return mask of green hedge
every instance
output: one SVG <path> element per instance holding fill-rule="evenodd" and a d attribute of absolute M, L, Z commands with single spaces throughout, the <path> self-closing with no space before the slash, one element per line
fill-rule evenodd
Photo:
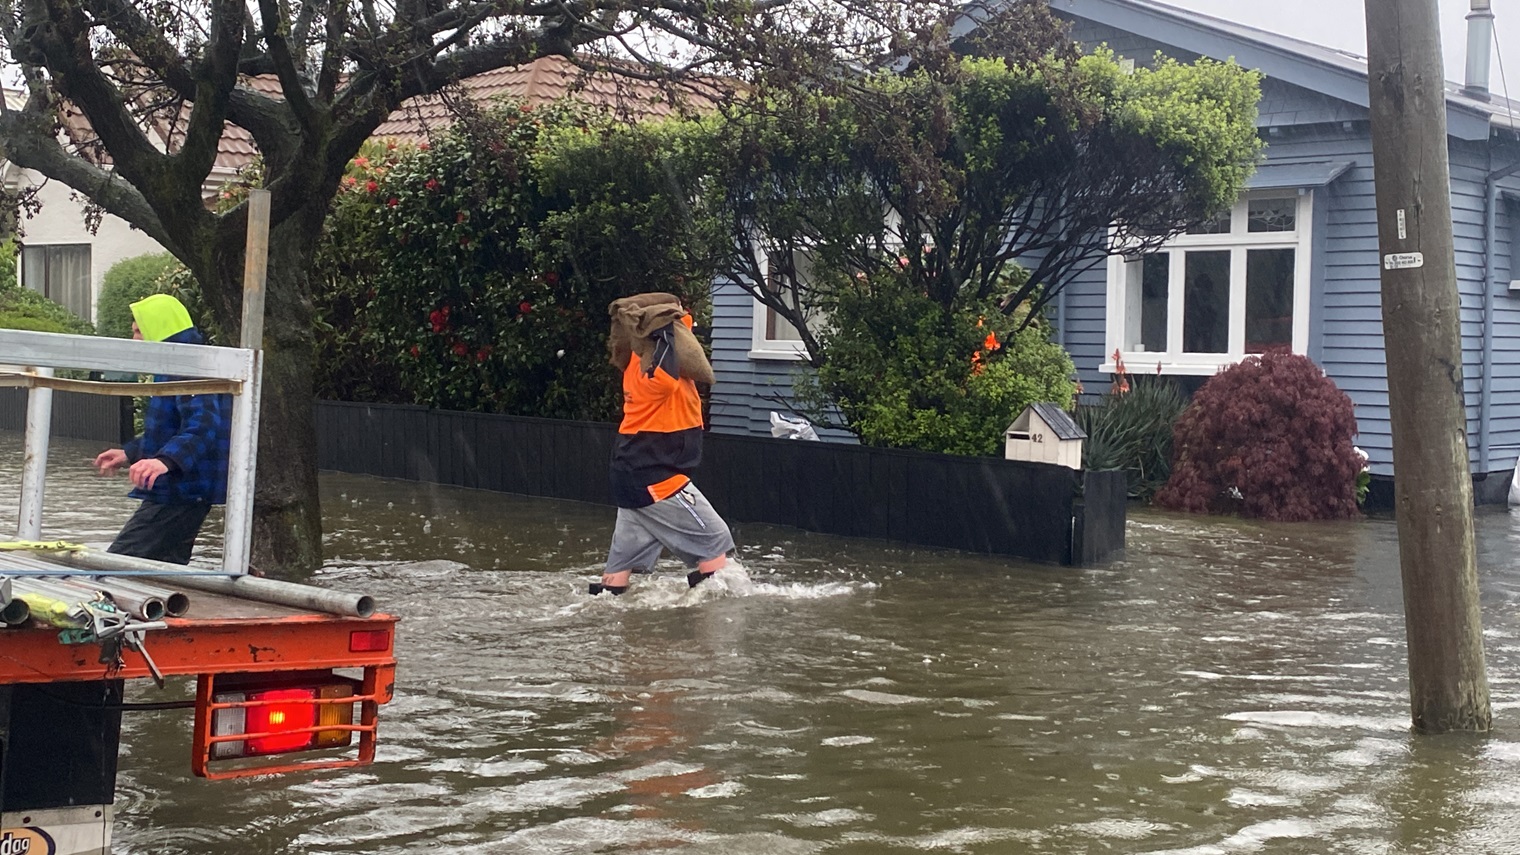
<path fill-rule="evenodd" d="M 117 262 L 104 275 L 97 307 L 98 334 L 121 338 L 130 338 L 133 319 L 130 312 L 130 304 L 152 294 L 164 291 L 167 279 L 181 267 L 171 254 L 165 252 L 138 256 Z"/>

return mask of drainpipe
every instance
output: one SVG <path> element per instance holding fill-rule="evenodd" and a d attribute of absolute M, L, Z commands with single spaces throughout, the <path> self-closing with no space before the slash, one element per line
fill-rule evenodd
<path fill-rule="evenodd" d="M 1494 304 L 1499 283 L 1495 274 L 1496 260 L 1496 224 L 1499 199 L 1498 181 L 1520 171 L 1520 161 L 1502 169 L 1490 171 L 1484 181 L 1484 251 L 1483 286 L 1481 306 L 1483 315 L 1479 437 L 1478 460 L 1479 472 L 1489 472 L 1490 434 L 1494 353 Z M 1512 268 L 1515 263 L 1516 253 L 1512 247 Z M 1491 158 L 1493 141 L 1489 141 Z"/>
<path fill-rule="evenodd" d="M 1471 0 L 1470 12 L 1466 19 L 1468 23 L 1467 33 L 1466 68 L 1465 82 L 1461 91 L 1466 96 L 1484 101 L 1491 100 L 1489 91 L 1491 46 L 1493 38 L 1494 17 L 1491 7 L 1492 0 Z"/>
<path fill-rule="evenodd" d="M 1492 170 L 1494 138 L 1490 135 L 1488 142 L 1490 170 L 1484 182 L 1484 261 L 1481 306 L 1483 312 L 1478 467 L 1480 472 L 1487 473 L 1489 468 L 1494 349 L 1494 307 L 1498 283 L 1495 275 L 1496 249 L 1496 228 L 1499 180 L 1520 170 L 1520 162 L 1499 170 Z M 1485 101 L 1490 100 L 1489 85 L 1491 49 L 1494 19 L 1490 0 L 1471 0 L 1468 22 L 1468 36 L 1465 83 L 1461 91 L 1466 96 Z M 1512 247 L 1512 270 L 1515 253 Z"/>

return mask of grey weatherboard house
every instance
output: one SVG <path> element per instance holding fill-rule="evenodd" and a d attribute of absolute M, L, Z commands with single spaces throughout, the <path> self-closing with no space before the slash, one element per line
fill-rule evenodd
<path fill-rule="evenodd" d="M 1163 251 L 1139 260 L 1116 256 L 1066 283 L 1050 312 L 1057 339 L 1070 353 L 1087 389 L 1106 387 L 1117 348 L 1131 373 L 1160 373 L 1197 382 L 1267 346 L 1288 345 L 1316 361 L 1356 404 L 1360 446 L 1369 454 L 1372 473 L 1384 485 L 1393 474 L 1383 336 L 1366 62 L 1362 57 L 1147 0 L 1050 0 L 1076 40 L 1089 48 L 1104 43 L 1124 58 L 1145 65 L 1159 52 L 1186 62 L 1199 57 L 1233 60 L 1264 73 L 1258 128 L 1267 145 L 1264 159 L 1239 202 L 1212 227 L 1178 238 Z M 1459 282 L 1471 469 L 1480 501 L 1503 501 L 1520 446 L 1520 258 L 1520 186 L 1520 105 L 1488 92 L 1488 55 L 1492 22 L 1485 0 L 1473 0 L 1470 41 L 1484 48 L 1468 58 L 1467 82 L 1448 86 L 1447 112 L 1457 277 Z M 775 396 L 787 394 L 800 364 L 796 344 L 740 287 L 719 284 L 714 291 L 713 362 L 719 381 L 711 413 L 714 431 L 767 434 Z"/>

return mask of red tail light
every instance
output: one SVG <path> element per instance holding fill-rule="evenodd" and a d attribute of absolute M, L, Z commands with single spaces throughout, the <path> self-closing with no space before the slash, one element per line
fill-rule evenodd
<path fill-rule="evenodd" d="M 251 738 L 246 741 L 245 756 L 281 753 L 306 749 L 313 741 L 315 734 L 301 730 L 316 725 L 317 707 L 308 702 L 317 696 L 316 689 L 286 689 L 251 693 L 247 700 L 266 701 L 302 699 L 308 703 L 291 703 L 256 706 L 247 709 L 246 733 L 269 733 L 274 735 L 258 738 Z"/>
<path fill-rule="evenodd" d="M 328 674 L 324 684 L 270 688 L 249 687 L 216 692 L 212 699 L 215 706 L 211 716 L 211 759 L 219 760 L 347 746 L 351 743 L 354 728 L 353 701 L 343 702 L 355 696 L 354 681 Z M 320 730 L 328 725 L 332 730 Z"/>

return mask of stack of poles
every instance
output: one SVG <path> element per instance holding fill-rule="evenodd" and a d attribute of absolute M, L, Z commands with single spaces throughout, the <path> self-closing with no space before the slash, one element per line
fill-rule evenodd
<path fill-rule="evenodd" d="M 33 557 L 13 554 L 5 557 L 4 561 L 8 568 L 22 573 L 11 578 L 11 586 L 16 595 L 10 602 L 28 606 L 28 601 L 39 597 L 70 605 L 105 600 L 121 611 L 141 620 L 156 621 L 166 617 L 181 617 L 189 610 L 190 600 L 186 594 L 133 580 L 116 578 L 105 579 L 60 573 L 60 565 Z M 12 610 L 8 606 L 0 611 L 0 621 L 8 625 L 24 624 L 29 618 L 18 609 Z"/>

